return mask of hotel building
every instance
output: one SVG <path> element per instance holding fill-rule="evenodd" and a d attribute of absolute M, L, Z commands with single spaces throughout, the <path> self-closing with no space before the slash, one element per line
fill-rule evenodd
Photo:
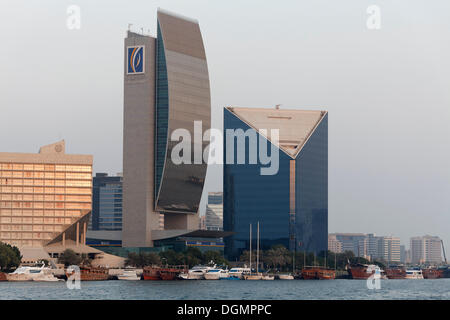
<path fill-rule="evenodd" d="M 27 247 L 35 247 L 39 248 L 58 243 L 64 246 L 67 241 L 73 241 L 76 245 L 85 244 L 87 225 L 91 210 L 92 192 L 92 169 L 93 157 L 89 155 L 73 155 L 65 153 L 65 142 L 61 141 L 56 143 L 42 147 L 37 154 L 19 153 L 0 153 L 0 241 L 22 248 Z"/>
<path fill-rule="evenodd" d="M 261 175 L 261 168 L 266 167 L 258 156 L 255 164 L 248 163 L 242 164 L 237 163 L 237 153 L 245 151 L 245 159 L 250 159 L 250 137 L 245 138 L 245 143 L 238 144 L 234 142 L 230 151 L 229 141 L 225 142 L 223 179 L 224 189 L 224 230 L 236 233 L 225 240 L 227 257 L 231 259 L 238 257 L 242 251 L 249 249 L 249 224 L 256 228 L 256 222 L 260 222 L 260 240 L 262 249 L 267 249 L 276 244 L 281 244 L 292 250 L 320 253 L 327 251 L 328 221 L 328 113 L 324 111 L 312 111 L 281 109 L 228 107 L 224 109 L 224 137 L 228 129 L 249 132 L 249 136 L 253 133 L 257 135 L 256 141 L 258 150 L 263 147 L 267 150 L 273 150 L 272 146 L 279 150 L 279 171 L 273 175 Z M 279 144 L 273 142 L 270 136 L 261 136 L 260 129 L 266 129 L 268 134 L 273 129 L 279 129 Z M 235 163 L 227 163 L 228 152 L 233 152 Z M 256 240 L 256 230 L 253 230 L 253 241 Z"/>

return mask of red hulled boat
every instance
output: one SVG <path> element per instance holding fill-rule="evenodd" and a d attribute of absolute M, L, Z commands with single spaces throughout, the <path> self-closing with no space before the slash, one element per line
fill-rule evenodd
<path fill-rule="evenodd" d="M 186 266 L 167 266 L 163 267 L 159 266 L 151 266 L 147 267 L 143 267 L 143 279 L 146 280 L 173 280 L 177 279 L 177 278 L 180 273 L 187 272 L 187 269 L 188 270 Z"/>
<path fill-rule="evenodd" d="M 405 279 L 406 277 L 406 271 L 403 267 L 397 266 L 394 266 L 386 268 L 385 272 L 388 279 Z"/>
<path fill-rule="evenodd" d="M 355 264 L 353 265 L 348 265 L 347 270 L 350 275 L 353 279 L 367 279 L 371 276 L 376 274 L 378 270 L 381 279 L 381 275 L 382 271 L 378 266 L 374 265 L 359 264 Z"/>
<path fill-rule="evenodd" d="M 335 270 L 326 268 L 327 267 L 315 266 L 307 266 L 303 268 L 301 273 L 304 280 L 330 280 L 335 279 Z"/>
<path fill-rule="evenodd" d="M 443 278 L 444 271 L 440 269 L 436 268 L 425 268 L 427 269 L 422 269 L 422 272 L 424 279 L 436 279 Z"/>

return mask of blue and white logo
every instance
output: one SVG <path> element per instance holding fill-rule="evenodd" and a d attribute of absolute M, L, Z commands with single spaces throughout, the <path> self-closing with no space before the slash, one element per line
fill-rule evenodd
<path fill-rule="evenodd" d="M 141 74 L 145 72 L 144 65 L 144 51 L 145 47 L 143 46 L 133 46 L 131 47 L 127 47 L 127 74 Z"/>

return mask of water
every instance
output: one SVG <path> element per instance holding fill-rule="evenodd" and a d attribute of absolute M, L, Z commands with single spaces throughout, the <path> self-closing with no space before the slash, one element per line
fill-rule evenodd
<path fill-rule="evenodd" d="M 80 290 L 69 290 L 64 282 L 0 282 L 0 299 L 63 299 L 67 300 L 72 299 L 90 300 L 97 299 L 147 299 L 151 300 L 166 299 L 195 299 L 241 300 L 264 299 L 288 300 L 329 299 L 371 299 L 441 299 L 450 300 L 450 279 L 438 279 L 434 280 L 381 280 L 381 290 L 368 290 L 365 280 L 353 280 L 307 281 L 298 280 L 286 281 L 172 281 L 116 281 L 82 282 Z"/>

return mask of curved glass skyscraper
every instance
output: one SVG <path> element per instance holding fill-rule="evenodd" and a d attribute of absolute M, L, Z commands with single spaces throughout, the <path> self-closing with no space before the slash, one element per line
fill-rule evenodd
<path fill-rule="evenodd" d="M 203 150 L 207 143 L 202 142 L 204 132 L 210 128 L 210 85 L 205 51 L 199 26 L 196 21 L 158 10 L 157 19 L 157 38 L 130 32 L 125 40 L 124 122 L 123 225 L 123 247 L 141 247 L 153 245 L 155 231 L 160 231 L 160 214 L 164 214 L 164 230 L 192 230 L 198 228 L 198 210 L 206 174 L 207 164 L 194 158 L 194 151 Z M 178 129 L 182 129 L 188 132 L 192 138 L 191 158 L 193 163 L 174 164 L 171 159 L 172 149 L 180 141 L 171 141 L 172 133 Z M 194 130 L 195 122 L 201 123 L 201 129 Z M 161 231 L 157 239 L 161 240 Z M 201 137 L 195 140 L 196 135 Z M 200 141 L 197 145 L 194 141 Z"/>

